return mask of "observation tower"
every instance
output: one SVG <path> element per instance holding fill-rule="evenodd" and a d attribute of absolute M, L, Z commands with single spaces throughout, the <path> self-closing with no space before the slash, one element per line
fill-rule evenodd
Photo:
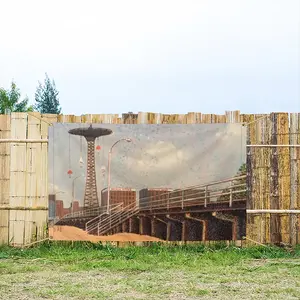
<path fill-rule="evenodd" d="M 84 208 L 91 207 L 97 207 L 99 206 L 97 190 L 96 174 L 95 163 L 95 141 L 98 137 L 112 134 L 112 130 L 105 128 L 93 128 L 91 124 L 88 128 L 77 128 L 69 130 L 69 134 L 81 136 L 85 137 L 87 144 L 87 162 L 86 179 L 84 199 Z"/>

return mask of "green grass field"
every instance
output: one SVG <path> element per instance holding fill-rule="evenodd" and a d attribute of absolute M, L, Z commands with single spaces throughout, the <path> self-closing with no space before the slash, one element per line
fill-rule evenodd
<path fill-rule="evenodd" d="M 16 249 L 5 247 L 0 248 L 0 299 L 176 299 L 300 299 L 300 247 L 290 250 L 263 247 L 243 248 L 227 247 L 221 244 L 215 245 L 212 249 L 201 245 L 177 246 L 171 246 L 155 245 L 148 247 L 115 248 L 99 244 L 81 243 L 48 243 L 29 249 Z"/>

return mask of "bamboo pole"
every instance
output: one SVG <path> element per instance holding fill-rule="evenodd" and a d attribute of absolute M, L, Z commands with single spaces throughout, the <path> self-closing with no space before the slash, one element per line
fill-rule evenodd
<path fill-rule="evenodd" d="M 259 145 L 246 145 L 246 147 L 253 147 L 257 148 L 264 147 L 270 148 L 279 147 L 292 147 L 290 148 L 297 147 L 295 148 L 300 147 L 300 145 L 298 144 L 290 145 L 292 144 L 283 144 L 267 145 L 261 145 L 257 144 Z"/>
<path fill-rule="evenodd" d="M 300 210 L 286 209 L 248 209 L 247 208 L 246 213 L 258 214 L 256 213 L 264 213 L 281 214 L 300 214 Z"/>
<path fill-rule="evenodd" d="M 48 139 L 0 139 L 0 143 L 48 143 Z"/>
<path fill-rule="evenodd" d="M 1 210 L 26 210 L 31 211 L 29 210 L 33 211 L 48 210 L 48 207 L 20 207 L 16 206 L 16 207 L 5 206 L 1 206 L 0 209 Z"/>
<path fill-rule="evenodd" d="M 40 240 L 30 243 L 23 245 L 22 248 L 26 248 L 34 245 L 37 244 L 47 241 L 51 241 L 51 240 L 49 237 L 41 240 Z"/>

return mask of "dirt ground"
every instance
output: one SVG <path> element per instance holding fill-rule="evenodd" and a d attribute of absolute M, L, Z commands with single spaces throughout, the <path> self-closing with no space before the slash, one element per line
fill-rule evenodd
<path fill-rule="evenodd" d="M 50 239 L 57 240 L 81 241 L 86 241 L 97 242 L 101 241 L 122 242 L 135 242 L 158 241 L 163 241 L 157 238 L 149 236 L 130 233 L 122 233 L 111 235 L 106 236 L 102 236 L 88 235 L 85 231 L 80 229 L 76 227 L 68 226 L 55 226 L 50 228 L 49 229 L 49 235 Z"/>

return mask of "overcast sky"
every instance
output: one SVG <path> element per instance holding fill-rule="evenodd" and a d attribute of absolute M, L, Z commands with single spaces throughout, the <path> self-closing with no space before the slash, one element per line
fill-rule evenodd
<path fill-rule="evenodd" d="M 64 114 L 103 113 L 114 113 L 146 111 L 168 113 L 184 113 L 191 111 L 210 113 L 222 113 L 226 110 L 238 109 L 247 113 L 259 113 L 275 111 L 300 111 L 300 46 L 300 0 L 154 0 L 150 1 L 140 0 L 84 0 L 51 0 L 0 0 L 1 15 L 0 20 L 0 86 L 7 88 L 13 78 L 23 92 L 33 101 L 38 80 L 43 81 L 45 72 L 55 81 L 60 94 L 60 100 Z"/>

